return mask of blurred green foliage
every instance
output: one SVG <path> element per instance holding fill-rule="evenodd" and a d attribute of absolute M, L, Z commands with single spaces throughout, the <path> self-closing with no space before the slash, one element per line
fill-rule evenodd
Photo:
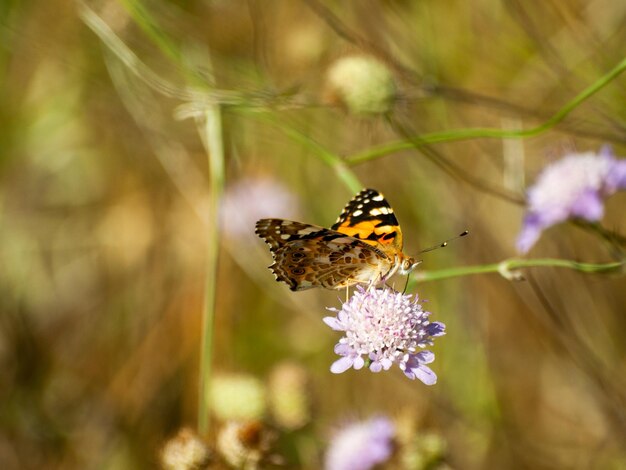
<path fill-rule="evenodd" d="M 524 2 L 518 0 L 337 2 L 328 0 L 190 0 L 183 2 L 17 0 L 0 2 L 0 450 L 1 469 L 78 468 L 155 468 L 163 443 L 183 426 L 197 426 L 201 318 L 207 282 L 216 287 L 212 367 L 215 374 L 246 374 L 267 385 L 285 359 L 293 362 L 306 377 L 307 399 L 294 398 L 294 403 L 311 402 L 311 420 L 299 429 L 281 429 L 268 410 L 265 420 L 278 434 L 272 450 L 288 468 L 318 468 L 333 429 L 344 420 L 383 414 L 397 418 L 410 443 L 421 435 L 433 436 L 439 453 L 432 468 L 626 468 L 626 293 L 623 274 L 589 274 L 547 266 L 523 270 L 525 281 L 514 282 L 492 273 L 415 285 L 436 320 L 446 322 L 448 334 L 434 347 L 439 382 L 431 388 L 408 380 L 397 370 L 376 374 L 357 370 L 334 376 L 329 371 L 337 335 L 320 321 L 329 306 L 338 306 L 343 293 L 315 290 L 293 294 L 266 269 L 271 257 L 252 230 L 257 217 L 281 217 L 330 226 L 359 184 L 384 191 L 402 225 L 406 253 L 411 254 L 468 228 L 472 235 L 423 257 L 424 271 L 496 263 L 515 256 L 514 242 L 523 214 L 523 189 L 545 163 L 571 149 L 596 150 L 608 143 L 622 156 L 626 148 L 625 78 L 616 74 L 596 94 L 576 103 L 566 118 L 525 139 L 479 138 L 426 144 L 418 135 L 484 127 L 505 132 L 537 128 L 624 60 L 626 8 L 613 0 Z M 354 54 L 376 57 L 392 71 L 398 89 L 395 104 L 387 114 L 354 116 L 326 82 L 326 70 L 339 58 Z M 605 264 L 624 256 L 592 232 L 566 223 L 547 231 L 530 255 Z M 223 120 L 225 192 L 218 202 L 208 163 L 201 114 L 214 105 Z M 626 235 L 625 194 L 609 199 L 603 227 Z M 363 162 L 349 159 L 400 140 L 402 147 Z M 207 272 L 207 247 L 219 243 L 217 270 Z M 213 416 L 207 442 L 214 443 L 223 423 Z M 215 203 L 222 206 L 219 228 L 209 222 Z"/>

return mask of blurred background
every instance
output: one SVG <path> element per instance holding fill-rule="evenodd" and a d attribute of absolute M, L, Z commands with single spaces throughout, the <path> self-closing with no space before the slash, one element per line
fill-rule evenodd
<path fill-rule="evenodd" d="M 549 131 L 524 139 L 474 139 L 421 146 L 417 135 L 470 127 L 518 130 L 537 126 L 625 58 L 626 3 L 608 0 L 523 2 L 519 0 L 436 1 L 224 0 L 66 2 L 61 0 L 2 0 L 0 14 L 0 468 L 156 468 L 165 442 L 185 427 L 196 428 L 201 327 L 209 244 L 219 243 L 219 267 L 207 280 L 216 286 L 211 430 L 205 441 L 212 447 L 231 419 L 257 419 L 270 435 L 267 453 L 287 468 L 320 468 L 328 442 L 342 423 L 386 414 L 398 425 L 396 468 L 626 469 L 626 286 L 623 276 L 586 274 L 549 267 L 524 270 L 525 281 L 512 282 L 494 273 L 419 283 L 414 289 L 449 332 L 435 344 L 437 383 L 433 388 L 406 379 L 397 368 L 375 375 L 368 371 L 328 372 L 339 335 L 321 322 L 327 307 L 338 307 L 344 293 L 317 289 L 295 293 L 273 280 L 269 250 L 253 233 L 257 218 L 278 216 L 330 227 L 354 191 L 344 177 L 385 193 L 403 227 L 406 253 L 413 254 L 469 228 L 471 235 L 423 256 L 422 271 L 498 262 L 516 256 L 515 239 L 522 224 L 524 190 L 545 164 L 570 151 L 597 151 L 610 144 L 618 156 L 626 151 L 626 79 L 620 76 Z M 600 263 L 615 259 L 603 240 L 573 225 L 563 224 L 547 231 L 528 257 L 553 257 Z M 211 216 L 213 190 L 202 130 L 193 119 L 206 102 L 222 104 L 225 173 L 219 232 Z M 382 98 L 364 109 L 348 95 L 360 78 L 332 67 L 347 56 L 375 59 Z M 626 235 L 625 194 L 609 199 L 603 226 Z M 410 145 L 367 159 L 367 152 L 401 140 Z"/>

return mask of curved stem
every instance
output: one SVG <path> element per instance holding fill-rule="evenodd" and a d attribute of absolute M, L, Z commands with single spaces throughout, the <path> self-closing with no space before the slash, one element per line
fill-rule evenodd
<path fill-rule="evenodd" d="M 357 193 L 364 187 L 355 174 L 340 156 L 332 152 L 315 140 L 291 125 L 279 120 L 271 116 L 265 115 L 263 120 L 281 129 L 287 135 L 291 138 L 307 147 L 326 164 L 331 167 L 339 178 L 352 193 Z"/>
<path fill-rule="evenodd" d="M 492 128 L 471 128 L 451 130 L 420 135 L 419 140 L 425 144 L 459 141 L 480 138 L 509 138 L 523 138 L 536 136 L 550 129 L 560 123 L 577 107 L 612 81 L 626 69 L 626 57 L 606 74 L 597 80 L 571 100 L 546 121 L 538 126 L 530 129 L 514 130 L 507 130 Z M 391 153 L 415 147 L 411 140 L 403 140 L 385 144 L 345 158 L 347 164 L 356 165 Z"/>

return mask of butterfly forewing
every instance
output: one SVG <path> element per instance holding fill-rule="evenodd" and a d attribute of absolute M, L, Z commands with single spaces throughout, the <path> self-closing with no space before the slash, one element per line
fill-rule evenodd
<path fill-rule="evenodd" d="M 384 251 L 402 251 L 402 235 L 399 224 L 391 207 L 382 194 L 372 189 L 364 189 L 355 196 L 346 206 L 335 223 L 331 228 L 338 231 L 362 240 L 374 246 L 380 245 Z"/>

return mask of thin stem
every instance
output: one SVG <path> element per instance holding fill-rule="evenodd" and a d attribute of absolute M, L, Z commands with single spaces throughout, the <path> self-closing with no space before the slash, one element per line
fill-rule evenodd
<path fill-rule="evenodd" d="M 178 47 L 155 23 L 150 12 L 144 7 L 140 1 L 132 0 L 120 0 L 121 3 L 136 23 L 153 42 L 175 63 L 181 63 L 181 55 Z"/>
<path fill-rule="evenodd" d="M 498 273 L 509 280 L 520 279 L 520 275 L 514 271 L 522 268 L 545 267 L 554 267 L 571 269 L 586 273 L 606 273 L 623 271 L 626 265 L 626 261 L 599 264 L 595 263 L 586 263 L 563 259 L 543 258 L 537 259 L 510 259 L 497 263 L 482 265 L 458 267 L 432 271 L 420 271 L 414 274 L 409 283 L 409 289 L 414 287 L 416 283 L 425 282 L 469 275 L 491 273 Z"/>
<path fill-rule="evenodd" d="M 566 104 L 546 121 L 538 126 L 525 130 L 486 128 L 472 128 L 451 130 L 420 135 L 419 140 L 425 144 L 459 141 L 480 138 L 488 138 L 507 139 L 534 137 L 552 128 L 561 122 L 577 107 L 611 82 L 626 69 L 626 57 L 606 74 L 601 77 Z M 356 165 L 391 153 L 415 147 L 411 140 L 403 140 L 385 144 L 379 147 L 371 148 L 363 152 L 346 157 L 345 161 L 350 165 Z"/>
<path fill-rule="evenodd" d="M 219 206 L 224 186 L 224 152 L 221 110 L 220 105 L 215 104 L 207 107 L 204 119 L 204 126 L 199 127 L 208 156 L 210 176 L 210 192 L 207 257 L 207 270 L 205 282 L 205 291 L 204 306 L 202 318 L 202 329 L 198 406 L 198 429 L 201 434 L 206 434 L 209 428 L 208 413 L 208 404 L 211 375 L 213 336 L 213 331 L 216 303 L 216 292 L 218 271 L 220 230 Z"/>
<path fill-rule="evenodd" d="M 263 115 L 263 120 L 282 130 L 287 136 L 309 148 L 326 164 L 331 167 L 339 178 L 352 193 L 357 193 L 364 187 L 355 174 L 340 156 L 332 152 L 315 140 L 291 125 L 279 120 L 272 116 L 267 115 Z"/>

